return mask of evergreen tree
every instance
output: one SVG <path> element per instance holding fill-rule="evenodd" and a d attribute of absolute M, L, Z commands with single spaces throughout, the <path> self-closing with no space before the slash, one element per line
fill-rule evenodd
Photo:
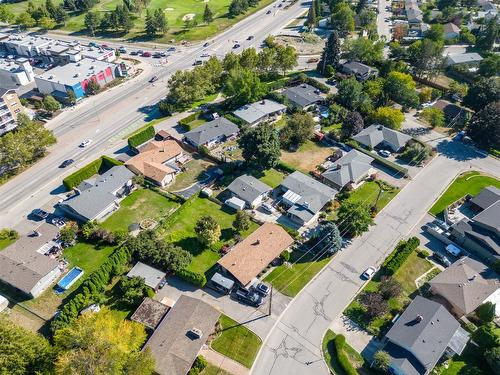
<path fill-rule="evenodd" d="M 84 24 L 86 28 L 91 36 L 95 36 L 95 33 L 100 24 L 101 21 L 100 16 L 98 12 L 96 12 L 90 11 L 86 13 L 84 21 Z"/>
<path fill-rule="evenodd" d="M 157 31 L 154 17 L 151 13 L 149 9 L 146 10 L 145 25 L 145 29 L 146 33 L 148 36 L 152 36 L 155 35 L 156 31 Z"/>
<path fill-rule="evenodd" d="M 322 0 L 314 0 L 313 3 L 315 7 L 315 9 L 316 17 L 319 18 L 322 16 L 321 1 Z"/>
<path fill-rule="evenodd" d="M 163 34 L 165 34 L 168 29 L 168 22 L 162 9 L 159 8 L 154 11 L 154 22 L 156 30 L 162 33 Z"/>
<path fill-rule="evenodd" d="M 316 12 L 315 1 L 313 0 L 313 1 L 310 6 L 308 13 L 306 22 L 306 26 L 310 28 L 311 29 L 315 27 L 316 25 Z"/>
<path fill-rule="evenodd" d="M 210 24 L 213 20 L 213 14 L 210 8 L 207 3 L 205 6 L 203 17 L 203 21 L 208 24 Z"/>
<path fill-rule="evenodd" d="M 228 12 L 230 17 L 235 17 L 247 11 L 249 5 L 247 0 L 232 0 L 230 4 Z"/>
<path fill-rule="evenodd" d="M 333 31 L 330 35 L 323 51 L 322 56 L 318 64 L 317 69 L 322 75 L 325 75 L 327 66 L 337 67 L 340 57 L 340 53 L 341 53 L 339 36 L 337 32 Z"/>

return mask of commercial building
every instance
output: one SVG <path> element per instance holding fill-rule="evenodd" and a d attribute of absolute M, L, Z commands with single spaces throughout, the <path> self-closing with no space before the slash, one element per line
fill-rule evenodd
<path fill-rule="evenodd" d="M 28 84 L 34 81 L 35 75 L 31 66 L 29 62 L 26 58 L 20 58 L 15 60 L 9 59 L 0 59 L 0 87 L 7 88 L 13 88 L 19 86 L 23 86 Z"/>
<path fill-rule="evenodd" d="M 14 90 L 2 89 L 0 87 L 0 135 L 1 135 L 13 129 L 17 126 L 17 118 L 18 114 L 22 112 L 22 106 L 16 93 Z"/>

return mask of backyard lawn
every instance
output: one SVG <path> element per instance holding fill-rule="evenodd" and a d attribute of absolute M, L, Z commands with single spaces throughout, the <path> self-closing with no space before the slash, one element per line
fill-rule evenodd
<path fill-rule="evenodd" d="M 114 213 L 101 224 L 103 228 L 113 231 L 127 231 L 130 223 L 139 223 L 144 219 L 152 219 L 157 221 L 162 217 L 167 217 L 175 211 L 180 204 L 160 194 L 148 189 L 140 189 L 135 191 L 123 200 L 121 201 L 119 210 Z"/>
<path fill-rule="evenodd" d="M 194 197 L 182 205 L 162 226 L 159 231 L 160 235 L 170 242 L 188 251 L 194 256 L 188 270 L 199 273 L 204 273 L 210 269 L 220 258 L 218 251 L 222 245 L 233 240 L 234 236 L 232 225 L 236 215 L 217 204 L 207 199 L 198 197 Z M 194 229 L 198 218 L 208 215 L 216 219 L 221 228 L 221 236 L 220 241 L 213 246 L 213 250 L 208 248 L 204 248 L 197 239 Z M 245 237 L 255 230 L 259 226 L 252 221 L 249 229 L 241 234 Z"/>
<path fill-rule="evenodd" d="M 331 148 L 320 143 L 309 140 L 301 146 L 300 146 L 298 150 L 294 152 L 282 151 L 281 159 L 284 163 L 289 165 L 306 174 L 315 169 L 317 165 L 321 164 L 325 161 L 327 157 L 331 156 L 333 152 Z"/>
<path fill-rule="evenodd" d="M 264 183 L 273 188 L 275 188 L 279 185 L 281 184 L 285 177 L 284 173 L 281 172 L 274 169 L 270 169 L 260 172 L 256 172 L 255 171 L 254 176 Z"/>
<path fill-rule="evenodd" d="M 85 272 L 84 276 L 80 280 L 82 280 L 102 265 L 115 249 L 115 246 L 100 246 L 98 247 L 93 244 L 82 241 L 80 241 L 73 246 L 64 249 L 63 254 L 69 263 L 69 268 L 76 266 L 82 268 Z M 75 285 L 79 284 L 78 281 Z"/>
<path fill-rule="evenodd" d="M 167 190 L 173 192 L 182 190 L 187 188 L 197 182 L 204 179 L 207 176 L 203 173 L 208 169 L 215 166 L 216 164 L 209 160 L 205 159 L 198 155 L 194 155 L 192 159 L 183 166 L 187 169 L 183 172 L 179 173 L 176 177 L 174 182 L 167 187 Z"/>
<path fill-rule="evenodd" d="M 221 315 L 219 322 L 221 329 L 216 338 L 211 343 L 211 347 L 222 354 L 242 364 L 247 368 L 251 368 L 262 343 L 261 339 L 254 333 L 243 325 L 242 325 L 225 315 Z"/>
<path fill-rule="evenodd" d="M 493 177 L 482 174 L 476 171 L 472 171 L 463 174 L 456 178 L 455 180 L 432 207 L 429 212 L 435 216 L 441 214 L 447 206 L 458 200 L 468 194 L 475 196 L 485 187 L 490 186 L 495 186 L 500 189 L 500 180 Z"/>
<path fill-rule="evenodd" d="M 348 201 L 353 202 L 365 202 L 371 206 L 376 203 L 377 211 L 378 212 L 384 208 L 397 194 L 399 191 L 399 189 L 388 184 L 382 181 L 365 181 L 362 185 L 353 191 L 349 193 Z M 383 192 L 380 192 L 381 188 L 383 189 Z"/>
<path fill-rule="evenodd" d="M 210 363 L 208 363 L 204 370 L 202 372 L 201 371 L 199 375 L 231 375 L 230 373 L 222 369 L 221 369 L 217 366 Z"/>
<path fill-rule="evenodd" d="M 329 262 L 332 257 L 327 257 L 317 260 L 313 260 L 313 256 L 309 254 L 305 255 L 301 252 L 295 251 L 291 253 L 291 257 L 289 262 L 294 265 L 290 267 L 284 264 L 277 267 L 263 280 L 270 283 L 271 283 L 275 289 L 284 294 L 291 297 L 296 296 L 303 287 Z"/>

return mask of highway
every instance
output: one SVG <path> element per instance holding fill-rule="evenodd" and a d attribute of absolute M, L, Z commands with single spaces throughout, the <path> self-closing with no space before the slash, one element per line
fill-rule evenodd
<path fill-rule="evenodd" d="M 166 95 L 166 83 L 169 76 L 178 70 L 191 68 L 194 62 L 204 52 L 221 57 L 233 49 L 234 42 L 238 41 L 241 47 L 233 51 L 238 52 L 249 47 L 259 47 L 268 35 L 276 34 L 293 19 L 302 14 L 309 6 L 308 2 L 297 2 L 286 10 L 276 7 L 278 1 L 260 10 L 212 39 L 209 48 L 203 48 L 201 44 L 181 49 L 170 57 L 167 66 L 157 66 L 157 59 L 150 59 L 150 63 L 143 63 L 144 72 L 139 76 L 94 97 L 90 97 L 72 109 L 65 111 L 47 124 L 48 128 L 52 129 L 58 140 L 57 144 L 49 149 L 49 154 L 34 165 L 0 187 L 0 227 L 17 227 L 22 233 L 34 228 L 34 223 L 25 220 L 28 214 L 35 208 L 44 206 L 58 199 L 58 194 L 62 193 L 61 182 L 64 177 L 104 153 L 110 154 L 126 145 L 122 138 L 146 122 L 147 112 L 161 99 Z M 63 169 L 58 168 L 61 162 L 71 158 L 77 162 L 69 168 Z M 82 149 L 77 146 L 85 138 L 93 139 L 92 144 Z M 157 75 L 160 79 L 153 84 L 148 82 L 153 75 Z M 249 35 L 255 36 L 252 40 L 246 40 Z M 76 37 L 65 37 L 72 40 Z M 269 9 L 272 13 L 266 14 Z"/>

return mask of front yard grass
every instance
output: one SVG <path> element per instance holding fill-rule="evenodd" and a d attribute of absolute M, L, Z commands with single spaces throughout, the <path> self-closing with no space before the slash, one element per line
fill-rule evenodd
<path fill-rule="evenodd" d="M 119 210 L 114 213 L 101 224 L 103 228 L 113 231 L 128 231 L 128 226 L 132 223 L 139 223 L 144 219 L 152 219 L 157 221 L 162 217 L 167 217 L 175 211 L 180 204 L 160 194 L 148 189 L 140 189 L 135 191 L 123 200 L 121 201 Z"/>
<path fill-rule="evenodd" d="M 303 287 L 329 262 L 332 257 L 324 257 L 314 261 L 314 256 L 310 254 L 305 255 L 299 251 L 292 251 L 289 263 L 293 265 L 291 266 L 283 264 L 275 268 L 264 280 L 265 281 L 272 284 L 275 289 L 284 294 L 291 297 L 296 296 Z M 302 255 L 304 257 L 300 259 Z"/>
<path fill-rule="evenodd" d="M 220 329 L 216 338 L 212 341 L 211 346 L 213 349 L 226 356 L 240 363 L 250 369 L 262 344 L 262 340 L 254 333 L 243 325 L 237 322 L 225 315 L 221 315 L 219 319 Z"/>
<path fill-rule="evenodd" d="M 203 180 L 206 176 L 204 172 L 208 169 L 215 166 L 215 163 L 204 158 L 199 155 L 195 154 L 192 160 L 189 161 L 183 166 L 187 169 L 177 175 L 174 182 L 167 187 L 167 191 L 173 192 L 183 190 L 189 187 L 198 181 Z"/>
<path fill-rule="evenodd" d="M 468 194 L 475 196 L 485 187 L 494 186 L 500 189 L 500 180 L 476 171 L 471 171 L 458 176 L 455 180 L 432 207 L 429 212 L 435 216 L 440 215 L 446 207 Z"/>
<path fill-rule="evenodd" d="M 315 169 L 317 165 L 321 164 L 333 153 L 331 148 L 320 143 L 310 140 L 309 140 L 301 146 L 300 146 L 298 150 L 294 152 L 284 151 L 282 149 L 281 159 L 284 163 L 289 165 L 306 174 Z"/>
<path fill-rule="evenodd" d="M 394 187 L 382 181 L 378 180 L 379 181 L 366 181 L 360 186 L 356 189 L 348 193 L 349 195 L 346 200 L 352 202 L 365 202 L 371 206 L 376 203 L 377 213 L 381 210 L 398 194 L 399 190 L 397 187 Z M 383 190 L 381 193 L 381 188 Z"/>
<path fill-rule="evenodd" d="M 447 368 L 443 365 L 436 367 L 435 374 L 440 375 L 460 375 L 471 374 L 478 375 L 485 374 L 483 375 L 491 374 L 491 370 L 488 365 L 484 360 L 484 352 L 473 344 L 469 342 L 460 356 L 456 356 L 449 360 Z"/>
<path fill-rule="evenodd" d="M 230 373 L 224 370 L 219 368 L 218 366 L 214 365 L 211 363 L 207 363 L 207 365 L 205 368 L 199 375 L 231 375 Z"/>
<path fill-rule="evenodd" d="M 334 341 L 333 341 L 337 334 L 331 330 L 327 330 L 325 336 L 323 337 L 322 348 L 325 361 L 328 366 L 333 374 L 340 375 L 344 375 L 345 373 L 337 358 L 337 356 Z M 362 374 L 372 374 L 368 367 L 363 357 L 353 348 L 346 342 L 344 348 L 344 352 L 348 358 L 351 364 Z"/>
<path fill-rule="evenodd" d="M 225 208 L 214 202 L 197 196 L 189 200 L 185 203 L 167 220 L 159 231 L 160 235 L 170 242 L 188 251 L 194 256 L 188 270 L 199 273 L 204 273 L 210 269 L 220 258 L 218 251 L 223 244 L 232 241 L 234 236 L 234 231 L 232 225 L 236 215 Z M 198 240 L 194 230 L 197 220 L 201 217 L 207 215 L 213 217 L 219 224 L 221 228 L 221 239 L 211 248 L 205 248 Z M 246 237 L 258 227 L 257 223 L 251 222 L 250 228 L 246 231 L 242 233 L 242 237 Z"/>

